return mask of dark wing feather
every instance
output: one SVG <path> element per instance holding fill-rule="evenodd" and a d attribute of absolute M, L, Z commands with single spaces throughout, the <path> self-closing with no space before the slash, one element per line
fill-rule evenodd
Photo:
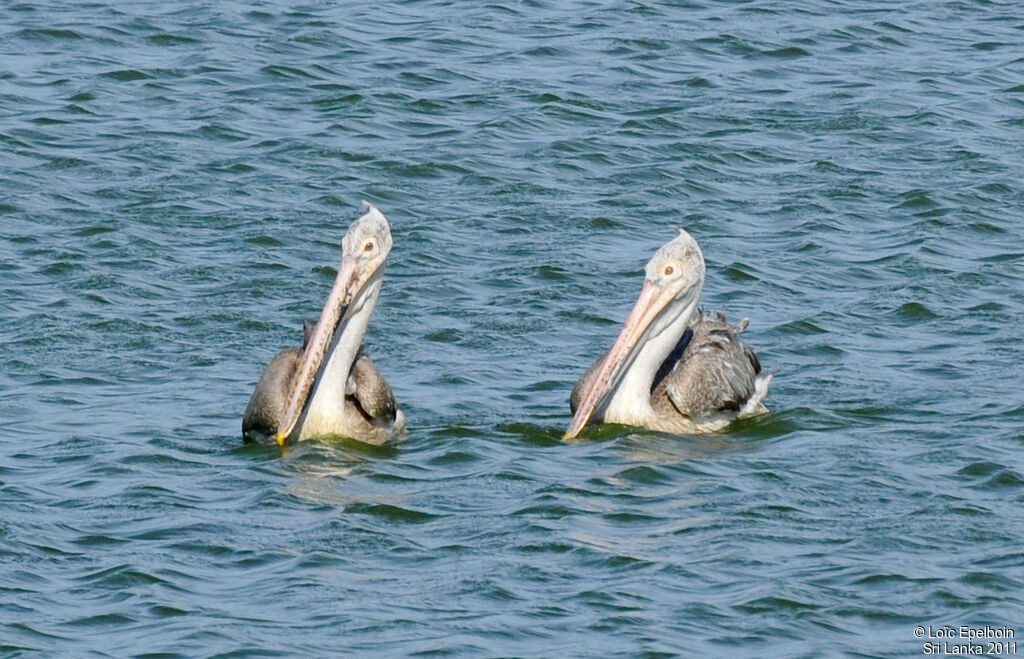
<path fill-rule="evenodd" d="M 395 420 L 398 407 L 394 394 L 385 377 L 370 358 L 362 346 L 350 373 L 345 397 L 352 401 L 367 420 L 375 424 L 390 423 Z"/>
<path fill-rule="evenodd" d="M 691 327 L 692 334 L 679 359 L 671 367 L 663 378 L 656 386 L 652 396 L 653 404 L 670 403 L 679 413 L 692 419 L 696 419 L 727 411 L 739 411 L 755 392 L 756 378 L 761 369 L 757 356 L 738 336 L 749 322 L 745 319 L 734 325 L 729 325 L 723 314 L 713 318 L 710 314 L 703 314 Z"/>
<path fill-rule="evenodd" d="M 577 382 L 574 386 L 570 396 L 570 404 L 571 412 L 574 416 L 581 400 L 583 392 L 588 388 L 590 383 L 603 363 L 607 355 L 607 351 L 600 356 L 596 360 Z"/>
<path fill-rule="evenodd" d="M 660 366 L 651 384 L 651 394 L 664 379 L 675 367 L 681 359 L 692 339 L 693 335 L 693 328 L 688 328 L 667 357 Z"/>
<path fill-rule="evenodd" d="M 272 359 L 261 375 L 243 416 L 242 428 L 244 441 L 261 441 L 276 435 L 287 404 L 287 398 L 290 386 L 301 361 L 303 350 L 297 347 L 291 347 L 282 351 Z"/>
<path fill-rule="evenodd" d="M 315 330 L 317 323 L 316 321 L 306 320 L 303 323 L 303 342 L 302 349 L 305 350 Z"/>

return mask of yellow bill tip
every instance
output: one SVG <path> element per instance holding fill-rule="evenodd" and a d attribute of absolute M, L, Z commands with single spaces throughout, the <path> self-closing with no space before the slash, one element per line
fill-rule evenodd
<path fill-rule="evenodd" d="M 563 434 L 562 439 L 564 441 L 578 440 L 580 434 L 584 428 L 582 427 L 573 431 L 572 427 Z"/>

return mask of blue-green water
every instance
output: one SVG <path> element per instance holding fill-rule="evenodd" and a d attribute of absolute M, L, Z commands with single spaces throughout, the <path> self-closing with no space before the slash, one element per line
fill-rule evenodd
<path fill-rule="evenodd" d="M 916 625 L 1011 626 L 1024 643 L 1024 347 L 1024 15 L 1018 2 L 746 2 L 298 3 L 264 2 L 0 3 L 0 423 L 0 646 L 5 654 L 129 656 L 440 655 L 921 656 Z M 641 285 L 643 264 L 680 224 L 699 239 L 709 262 L 705 304 L 752 320 L 746 337 L 776 377 L 768 402 L 774 413 L 713 437 L 679 438 L 610 426 L 580 444 L 562 444 L 571 385 L 615 335 Z M 240 417 L 262 367 L 318 313 L 337 265 L 340 239 L 365 197 L 390 217 L 396 242 L 367 342 L 409 416 L 408 436 L 388 448 L 312 441 L 288 453 L 240 443 Z"/>

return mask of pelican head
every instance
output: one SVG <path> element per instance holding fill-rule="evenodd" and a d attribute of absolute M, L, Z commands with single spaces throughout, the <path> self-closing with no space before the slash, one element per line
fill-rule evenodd
<path fill-rule="evenodd" d="M 609 403 L 645 346 L 658 345 L 645 360 L 644 368 L 650 372 L 646 390 L 637 393 L 647 401 L 650 393 L 650 383 L 660 365 L 685 331 L 698 305 L 705 278 L 705 265 L 702 252 L 696 240 L 683 229 L 679 229 L 679 235 L 659 249 L 646 266 L 644 283 L 640 294 L 618 337 L 590 385 L 582 394 L 580 404 L 563 439 L 573 439 L 582 431 L 595 411 Z"/>
<path fill-rule="evenodd" d="M 365 213 L 352 224 L 342 240 L 342 259 L 334 284 L 314 330 L 307 343 L 301 365 L 289 392 L 287 408 L 276 437 L 278 444 L 282 446 L 292 433 L 307 403 L 309 395 L 328 350 L 334 341 L 336 332 L 355 314 L 359 313 L 369 301 L 375 302 L 380 290 L 380 282 L 384 264 L 393 245 L 389 223 L 383 214 L 371 204 L 364 202 Z"/>

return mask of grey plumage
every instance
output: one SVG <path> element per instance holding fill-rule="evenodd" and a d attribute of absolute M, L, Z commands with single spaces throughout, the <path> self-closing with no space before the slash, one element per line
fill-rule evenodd
<path fill-rule="evenodd" d="M 392 428 L 398 416 L 398 405 L 392 390 L 381 372 L 370 358 L 365 346 L 361 346 L 348 378 L 343 403 L 361 440 L 373 443 L 384 440 L 394 432 Z M 242 426 L 245 442 L 264 441 L 275 436 L 285 412 L 288 394 L 316 322 L 306 321 L 304 325 L 304 346 L 287 348 L 274 357 L 263 372 L 244 413 Z"/>
<path fill-rule="evenodd" d="M 761 374 L 761 365 L 755 352 L 739 336 L 750 322 L 746 317 L 734 325 L 729 324 L 725 315 L 702 312 L 680 339 L 676 346 L 659 368 L 651 386 L 651 405 L 660 415 L 683 417 L 695 421 L 724 412 L 739 412 L 756 393 L 758 379 L 772 377 Z M 606 357 L 607 352 L 600 356 L 577 382 L 570 395 L 570 408 L 574 415 L 581 399 Z"/>
<path fill-rule="evenodd" d="M 745 318 L 735 325 L 729 324 L 724 314 L 713 315 L 703 312 L 681 340 L 683 349 L 672 365 L 667 359 L 659 373 L 665 372 L 663 376 L 655 379 L 651 396 L 654 409 L 666 410 L 670 407 L 680 415 L 693 419 L 708 417 L 721 412 L 739 412 L 755 392 L 755 381 L 761 370 L 760 362 L 752 349 L 738 337 L 749 321 Z M 674 349 L 671 359 L 677 355 Z"/>
<path fill-rule="evenodd" d="M 249 401 L 243 416 L 242 428 L 244 442 L 262 442 L 276 435 L 287 406 L 289 389 L 297 371 L 303 355 L 303 349 L 298 347 L 290 347 L 277 354 L 265 368 Z"/>
<path fill-rule="evenodd" d="M 346 387 L 346 404 L 351 403 L 357 408 L 364 420 L 371 425 L 389 424 L 394 422 L 398 408 L 396 399 L 384 376 L 367 354 L 365 346 L 361 346 L 356 360 L 352 367 Z"/>
<path fill-rule="evenodd" d="M 572 414 L 575 414 L 581 401 L 583 394 L 590 386 L 598 369 L 600 368 L 607 356 L 607 351 L 598 357 L 583 375 L 578 380 L 571 391 L 570 398 L 570 409 Z"/>

